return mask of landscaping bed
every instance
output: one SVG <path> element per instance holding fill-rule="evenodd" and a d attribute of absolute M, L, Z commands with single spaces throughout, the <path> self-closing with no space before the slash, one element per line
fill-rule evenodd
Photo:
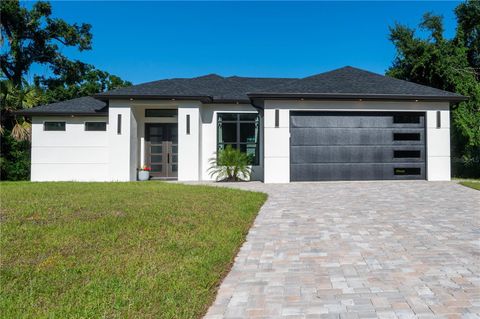
<path fill-rule="evenodd" d="M 186 185 L 158 182 L 108 183 L 45 183 L 13 182 L 0 184 L 1 198 L 1 210 L 0 312 L 4 318 L 70 318 L 74 317 L 93 318 L 198 318 L 203 314 L 214 299 L 217 286 L 227 272 L 253 221 L 266 198 L 265 194 L 215 187 Z"/>

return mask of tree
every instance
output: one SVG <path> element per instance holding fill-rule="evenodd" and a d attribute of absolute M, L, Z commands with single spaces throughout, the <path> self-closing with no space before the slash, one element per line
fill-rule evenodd
<path fill-rule="evenodd" d="M 457 17 L 458 29 L 457 37 L 461 39 L 467 49 L 467 56 L 470 64 L 475 71 L 477 76 L 477 80 L 480 80 L 480 1 L 468 1 L 457 6 L 455 13 Z"/>
<path fill-rule="evenodd" d="M 0 165 L 1 171 L 1 179 L 25 179 L 29 177 L 30 159 L 29 152 L 30 124 L 22 117 L 17 117 L 14 112 L 20 109 L 97 93 L 131 84 L 118 77 L 97 69 L 93 66 L 77 60 L 71 60 L 61 53 L 64 47 L 72 47 L 82 51 L 91 49 L 92 36 L 89 24 L 69 24 L 63 20 L 51 16 L 51 3 L 40 1 L 35 3 L 30 10 L 21 6 L 18 0 L 0 1 L 0 24 L 2 52 L 0 56 L 1 125 L 0 132 L 2 136 Z M 46 65 L 49 71 L 47 76 L 34 76 L 34 83 L 29 83 L 25 78 L 33 64 Z"/>
<path fill-rule="evenodd" d="M 457 15 L 459 22 L 456 35 L 453 39 L 446 39 L 443 34 L 443 23 L 441 17 L 426 12 L 419 27 L 429 35 L 425 39 L 415 35 L 415 30 L 406 26 L 398 24 L 390 28 L 390 38 L 397 50 L 396 58 L 386 74 L 394 77 L 450 91 L 456 92 L 469 97 L 468 101 L 460 103 L 452 108 L 453 157 L 463 158 L 466 163 L 478 165 L 480 157 L 480 84 L 475 71 L 475 62 L 478 57 L 478 51 L 472 53 L 475 49 L 480 21 L 480 9 L 472 19 L 471 12 L 465 15 Z M 474 5 L 468 2 L 457 7 L 456 13 L 462 8 Z M 470 22 L 464 22 L 464 16 L 468 17 L 468 21 L 475 21 L 475 26 L 471 27 Z M 470 36 L 465 37 L 464 26 L 468 26 Z"/>
<path fill-rule="evenodd" d="M 51 5 L 47 2 L 37 1 L 30 10 L 21 6 L 19 1 L 0 1 L 1 28 L 2 38 L 7 40 L 7 50 L 0 55 L 0 61 L 1 69 L 6 78 L 12 81 L 14 86 L 22 86 L 22 81 L 32 64 L 36 63 L 47 65 L 54 75 L 67 75 L 75 78 L 85 66 L 82 62 L 70 60 L 61 53 L 59 46 L 75 47 L 81 51 L 91 49 L 92 36 L 90 32 L 91 27 L 89 24 L 71 25 L 61 19 L 51 18 Z"/>
<path fill-rule="evenodd" d="M 22 119 L 18 119 L 13 115 L 13 111 L 28 107 L 32 107 L 42 103 L 50 103 L 93 94 L 119 87 L 131 85 L 131 83 L 124 81 L 118 77 L 97 69 L 93 66 L 77 60 L 71 60 L 61 53 L 63 47 L 74 47 L 81 51 L 91 49 L 92 34 L 90 32 L 91 26 L 87 24 L 68 24 L 64 20 L 51 17 L 51 3 L 41 1 L 34 4 L 31 10 L 21 6 L 18 1 L 0 1 L 1 27 L 2 39 L 6 39 L 6 49 L 0 56 L 0 62 L 3 80 L 0 84 L 2 93 L 1 118 L 1 131 L 9 130 L 15 139 L 27 137 L 26 131 L 21 129 L 29 125 Z M 50 69 L 49 76 L 35 76 L 35 88 L 24 79 L 33 64 L 40 64 L 45 65 Z M 33 95 L 37 97 L 32 101 Z"/>
<path fill-rule="evenodd" d="M 112 75 L 107 72 L 96 69 L 92 66 L 89 65 L 84 73 L 79 80 L 72 83 L 63 78 L 46 80 L 36 79 L 37 86 L 41 87 L 45 89 L 45 99 L 47 103 L 51 103 L 70 99 L 78 97 L 92 95 L 101 92 L 131 85 L 131 82 L 122 80 L 119 76 Z"/>

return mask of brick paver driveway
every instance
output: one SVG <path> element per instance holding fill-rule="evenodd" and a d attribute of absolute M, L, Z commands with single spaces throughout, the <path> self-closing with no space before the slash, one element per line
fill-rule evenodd
<path fill-rule="evenodd" d="M 479 222 L 480 212 L 480 192 L 452 183 L 417 182 L 296 183 L 280 185 L 266 185 L 259 183 L 244 183 L 236 186 L 268 192 L 269 196 L 236 259 L 233 268 L 220 287 L 216 300 L 207 313 L 206 318 L 427 318 L 435 317 L 456 318 L 479 318 L 480 308 Z"/>

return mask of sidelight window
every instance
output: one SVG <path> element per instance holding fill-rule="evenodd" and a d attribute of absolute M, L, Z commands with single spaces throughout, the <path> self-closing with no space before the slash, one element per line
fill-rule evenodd
<path fill-rule="evenodd" d="M 259 165 L 259 131 L 260 127 L 258 114 L 254 113 L 219 113 L 217 122 L 218 126 L 217 133 L 217 151 L 223 150 L 225 148 L 230 145 L 234 148 L 246 153 L 250 156 L 252 165 Z"/>

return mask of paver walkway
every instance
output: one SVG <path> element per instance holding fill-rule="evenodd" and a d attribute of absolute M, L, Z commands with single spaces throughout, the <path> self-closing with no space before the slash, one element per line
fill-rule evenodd
<path fill-rule="evenodd" d="M 411 182 L 369 182 L 297 183 L 278 185 L 266 185 L 259 183 L 243 183 L 233 186 L 267 192 L 269 196 L 236 259 L 231 271 L 222 283 L 215 301 L 204 318 L 444 318 L 480 318 L 480 246 L 480 192 L 452 183 L 415 181 Z"/>

